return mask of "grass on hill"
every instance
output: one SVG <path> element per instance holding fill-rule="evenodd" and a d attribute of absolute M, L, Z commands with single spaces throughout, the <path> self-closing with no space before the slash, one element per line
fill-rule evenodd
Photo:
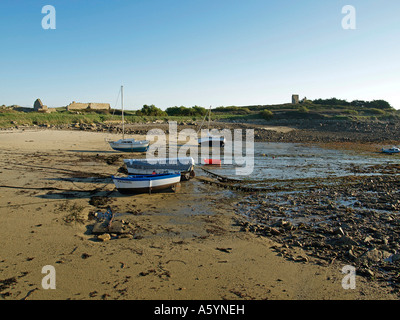
<path fill-rule="evenodd" d="M 213 109 L 211 115 L 212 120 L 224 119 L 241 121 L 245 122 L 257 119 L 263 119 L 269 121 L 287 119 L 321 119 L 344 120 L 396 120 L 400 119 L 400 110 L 396 110 L 392 108 L 381 109 L 377 108 L 368 108 L 360 106 L 344 105 L 325 105 L 317 104 L 308 100 L 299 104 L 289 104 L 245 106 L 241 107 L 236 106 L 220 107 Z M 56 111 L 51 113 L 29 112 L 17 111 L 20 109 L 2 106 L 0 109 L 0 127 L 4 128 L 16 126 L 49 125 L 82 124 L 103 123 L 109 121 L 122 121 L 121 110 L 102 111 L 84 110 L 77 112 L 70 112 L 64 108 L 56 108 Z M 141 123 L 152 122 L 156 120 L 184 122 L 193 121 L 199 122 L 203 120 L 204 116 L 170 116 L 166 115 L 158 116 L 140 116 L 136 115 L 136 111 L 129 110 L 125 110 L 124 114 L 126 123 Z"/>

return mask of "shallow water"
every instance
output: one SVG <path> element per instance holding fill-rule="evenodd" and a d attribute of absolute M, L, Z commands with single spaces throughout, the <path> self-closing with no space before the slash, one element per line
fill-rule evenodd
<path fill-rule="evenodd" d="M 374 165 L 381 165 L 396 164 L 400 163 L 400 159 L 395 155 L 390 155 L 382 157 L 377 157 L 372 154 L 376 151 L 372 149 L 370 154 L 364 153 L 357 154 L 356 152 L 348 151 L 332 150 L 308 145 L 289 143 L 276 143 L 254 142 L 254 165 L 249 175 L 238 175 L 236 170 L 239 165 L 231 164 L 227 164 L 223 156 L 223 151 L 221 156 L 222 162 L 221 167 L 209 166 L 205 166 L 206 169 L 219 175 L 235 179 L 258 181 L 267 180 L 283 180 L 313 178 L 321 178 L 338 177 L 352 175 L 363 175 L 357 168 L 365 169 Z M 197 159 L 197 163 L 201 163 L 201 159 Z"/>

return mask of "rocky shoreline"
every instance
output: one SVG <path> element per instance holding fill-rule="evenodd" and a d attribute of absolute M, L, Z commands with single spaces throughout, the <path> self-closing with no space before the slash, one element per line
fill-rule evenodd
<path fill-rule="evenodd" d="M 232 121 L 213 121 L 210 125 L 210 129 L 216 129 L 220 130 L 225 129 L 254 129 L 254 140 L 259 141 L 282 142 L 311 142 L 315 143 L 338 142 L 365 142 L 386 143 L 390 144 L 400 141 L 400 123 L 393 121 L 377 121 L 322 120 L 310 119 L 308 120 L 300 119 L 298 120 L 277 120 L 273 121 L 255 120 L 246 122 Z M 20 130 L 31 129 L 40 129 L 45 128 L 59 130 L 76 130 L 98 132 L 122 133 L 122 125 L 113 122 L 111 123 L 77 123 L 58 125 L 36 125 L 32 126 L 15 124 L 6 129 L 16 129 Z M 125 125 L 125 134 L 146 135 L 149 130 L 157 128 L 163 130 L 167 135 L 169 132 L 169 126 L 167 121 L 158 120 L 153 122 L 129 124 Z M 192 129 L 197 132 L 200 128 L 201 123 L 194 121 L 179 121 L 177 130 Z M 283 127 L 288 130 L 279 130 Z"/>
<path fill-rule="evenodd" d="M 338 263 L 355 267 L 357 275 L 379 282 L 383 286 L 389 286 L 395 294 L 400 294 L 400 245 L 398 241 L 400 234 L 400 217 L 398 213 L 400 208 L 400 195 L 398 191 L 400 184 L 400 177 L 384 174 L 377 176 L 357 176 L 347 177 L 333 183 L 309 190 L 296 192 L 256 193 L 246 196 L 237 203 L 238 223 L 242 231 L 254 233 L 263 237 L 267 237 L 278 243 L 274 248 L 279 255 L 293 261 L 323 265 Z"/>

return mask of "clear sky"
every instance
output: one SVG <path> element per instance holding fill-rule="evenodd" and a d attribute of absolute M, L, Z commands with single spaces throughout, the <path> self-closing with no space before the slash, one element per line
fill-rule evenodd
<path fill-rule="evenodd" d="M 311 99 L 334 97 L 351 101 L 357 99 L 364 100 L 385 99 L 394 107 L 400 110 L 400 0 L 394 0 L 148 0 L 0 0 L 0 104 L 31 106 L 38 97 L 49 107 L 65 106 L 71 102 L 108 102 L 113 107 L 120 107 L 116 102 L 120 86 L 124 85 L 125 105 L 127 109 L 139 109 L 145 104 L 153 104 L 163 109 L 173 106 L 239 106 L 290 102 L 292 93 Z M 342 29 L 342 7 L 351 4 L 356 10 L 356 30 Z M 42 8 L 51 4 L 56 10 L 56 30 L 42 29 Z"/>

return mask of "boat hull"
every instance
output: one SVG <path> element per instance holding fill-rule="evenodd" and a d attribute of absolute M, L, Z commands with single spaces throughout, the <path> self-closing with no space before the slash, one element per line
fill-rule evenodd
<path fill-rule="evenodd" d="M 142 193 L 146 192 L 150 192 L 168 189 L 174 187 L 180 182 L 181 176 L 180 172 L 175 174 L 166 174 L 144 175 L 135 175 L 124 177 L 116 177 L 112 176 L 113 181 L 118 191 L 123 194 Z"/>
<path fill-rule="evenodd" d="M 203 146 L 218 147 L 223 147 L 225 144 L 225 140 L 224 138 L 214 137 L 208 137 L 206 138 L 202 138 L 198 139 L 198 144 Z"/>
<path fill-rule="evenodd" d="M 170 174 L 176 172 L 175 170 L 156 169 L 150 170 L 146 170 L 130 169 L 128 172 L 128 174 L 133 175 L 141 175 L 145 174 L 149 175 L 154 173 L 157 174 Z M 192 171 L 182 171 L 180 172 L 181 176 L 181 181 L 187 181 L 195 177 L 195 173 L 193 169 Z"/>
<path fill-rule="evenodd" d="M 385 149 L 380 150 L 384 153 L 391 154 L 400 153 L 400 149 L 398 148 L 392 147 L 394 148 L 386 149 Z"/>
<path fill-rule="evenodd" d="M 126 152 L 146 152 L 149 148 L 149 142 L 143 143 L 125 143 L 109 142 L 111 148 L 117 151 Z"/>
<path fill-rule="evenodd" d="M 194 176 L 194 167 L 195 163 L 193 157 L 186 157 L 182 158 L 171 158 L 149 159 L 123 159 L 129 174 L 133 175 L 154 174 L 162 174 L 167 173 L 171 174 L 175 173 L 180 172 L 182 180 L 188 180 Z"/>

